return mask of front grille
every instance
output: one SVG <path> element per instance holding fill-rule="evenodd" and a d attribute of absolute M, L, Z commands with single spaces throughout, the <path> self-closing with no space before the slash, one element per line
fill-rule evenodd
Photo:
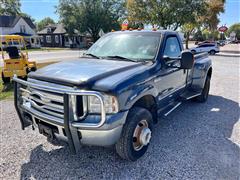
<path fill-rule="evenodd" d="M 64 105 L 63 94 L 54 93 L 42 90 L 40 90 L 32 88 L 24 89 L 26 88 L 20 88 L 22 95 L 25 99 L 27 101 L 29 100 L 31 103 L 31 108 L 40 112 L 46 114 L 59 118 L 63 119 L 64 117 Z M 82 96 L 75 96 L 71 101 L 76 102 L 72 104 L 73 108 L 73 112 L 75 115 L 75 120 L 83 119 L 84 118 L 86 114 L 86 110 L 87 109 L 82 106 L 86 106 L 86 98 Z"/>
<path fill-rule="evenodd" d="M 61 94 L 53 93 L 41 90 L 38 90 L 33 88 L 26 90 L 28 89 L 25 89 L 21 88 L 22 94 L 23 97 L 30 100 L 31 102 L 31 107 L 38 111 L 39 111 L 46 114 L 60 118 L 64 119 L 64 112 L 63 99 L 63 95 Z"/>

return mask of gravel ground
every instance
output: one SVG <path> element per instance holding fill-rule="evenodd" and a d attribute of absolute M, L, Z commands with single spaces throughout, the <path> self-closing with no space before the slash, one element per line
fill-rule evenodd
<path fill-rule="evenodd" d="M 188 102 L 184 104 L 166 118 L 162 119 L 160 123 L 156 126 L 153 136 L 152 142 L 145 156 L 136 162 L 127 162 L 119 158 L 112 148 L 88 147 L 83 147 L 80 154 L 71 156 L 68 146 L 53 146 L 46 141 L 46 138 L 29 128 L 23 132 L 20 128 L 20 124 L 16 113 L 12 101 L 0 101 L 1 125 L 0 129 L 1 145 L 0 143 L 1 150 L 0 179 L 86 179 L 215 179 L 238 180 L 240 176 L 240 132 L 239 109 L 239 65 L 240 59 L 236 58 L 219 57 L 212 57 L 213 61 L 213 75 L 209 100 L 204 104 L 200 104 L 192 102 Z"/>

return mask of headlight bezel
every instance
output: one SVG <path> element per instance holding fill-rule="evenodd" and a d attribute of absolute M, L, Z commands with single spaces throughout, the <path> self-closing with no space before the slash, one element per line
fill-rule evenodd
<path fill-rule="evenodd" d="M 104 107 L 106 115 L 107 114 L 115 114 L 119 112 L 119 105 L 117 97 L 115 96 L 104 94 L 103 95 Z M 88 114 L 101 114 L 101 106 L 99 98 L 96 96 L 88 96 L 87 99 L 87 104 Z"/>

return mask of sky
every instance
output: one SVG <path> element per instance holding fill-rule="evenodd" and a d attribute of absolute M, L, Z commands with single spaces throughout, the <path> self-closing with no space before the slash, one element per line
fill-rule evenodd
<path fill-rule="evenodd" d="M 59 19 L 59 16 L 55 13 L 56 9 L 55 6 L 59 5 L 58 4 L 58 0 L 21 0 L 22 7 L 21 8 L 22 12 L 26 13 L 32 16 L 36 21 L 40 21 L 42 19 L 46 17 L 50 17 L 56 21 L 60 20 Z M 225 12 L 220 15 L 220 22 L 219 26 L 224 25 L 226 24 L 228 27 L 233 24 L 238 22 L 239 24 L 240 20 L 240 0 L 226 0 L 225 8 Z"/>

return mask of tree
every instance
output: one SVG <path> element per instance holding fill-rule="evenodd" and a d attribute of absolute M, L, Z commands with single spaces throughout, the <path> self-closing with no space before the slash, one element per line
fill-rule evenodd
<path fill-rule="evenodd" d="M 220 21 L 218 15 L 219 17 L 219 14 L 224 12 L 224 8 L 225 0 L 209 0 L 207 1 L 206 2 L 206 10 L 203 16 L 200 17 L 201 22 L 203 23 L 205 27 L 209 29 L 213 34 L 217 29 L 217 27 Z"/>
<path fill-rule="evenodd" d="M 190 35 L 193 33 L 197 25 L 198 24 L 192 23 L 188 23 L 184 24 L 181 28 L 182 32 L 183 31 L 185 35 L 186 40 L 185 38 L 186 45 L 186 49 L 188 49 L 188 44 Z"/>
<path fill-rule="evenodd" d="M 231 32 L 235 32 L 236 34 L 236 38 L 239 39 L 240 39 L 240 23 L 235 23 L 237 24 L 232 24 L 234 25 L 230 26 L 227 32 L 227 33 L 229 36 Z"/>
<path fill-rule="evenodd" d="M 126 7 L 127 7 L 128 17 L 130 21 L 142 22 L 144 24 L 150 24 L 153 26 L 157 25 L 158 27 L 159 28 L 177 30 L 178 28 L 186 23 L 192 22 L 192 20 L 196 16 L 202 15 L 204 7 L 205 7 L 205 1 L 203 0 L 177 0 L 179 1 L 173 0 L 147 0 L 149 1 L 143 0 L 127 0 Z"/>
<path fill-rule="evenodd" d="M 21 5 L 20 0 L 0 0 L 0 15 L 11 15 L 13 16 L 20 15 L 21 11 L 20 9 Z"/>
<path fill-rule="evenodd" d="M 26 17 L 31 19 L 34 24 L 35 20 L 36 19 L 34 19 L 29 15 L 25 13 L 21 12 L 21 5 L 20 0 L 0 0 L 0 15 L 11 16 L 17 16 Z"/>
<path fill-rule="evenodd" d="M 37 27 L 38 31 L 39 31 L 45 28 L 45 26 L 49 25 L 50 24 L 55 24 L 54 20 L 49 17 L 47 17 L 43 19 L 37 23 Z"/>
<path fill-rule="evenodd" d="M 111 31 L 111 29 L 119 29 L 119 25 L 118 20 L 121 15 L 123 1 L 113 0 L 107 0 L 109 1 L 103 0 L 60 0 L 59 4 L 57 8 L 57 12 L 59 13 L 61 20 L 65 26 L 69 34 L 73 34 L 75 29 L 82 33 L 89 32 L 95 41 L 99 38 L 99 32 L 102 28 L 106 32 Z"/>

